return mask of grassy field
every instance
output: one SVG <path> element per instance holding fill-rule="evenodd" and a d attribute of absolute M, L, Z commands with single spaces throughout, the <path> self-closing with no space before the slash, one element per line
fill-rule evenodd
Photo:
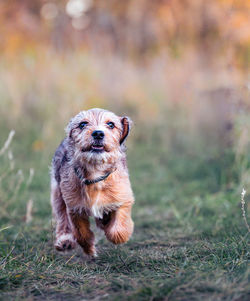
<path fill-rule="evenodd" d="M 249 294 L 247 261 L 249 257 L 248 238 L 241 213 L 240 204 L 240 191 L 237 182 L 229 188 L 224 183 L 219 187 L 216 178 L 220 177 L 222 182 L 228 171 L 222 170 L 226 160 L 233 160 L 232 154 L 226 154 L 215 162 L 209 162 L 200 158 L 184 158 L 174 155 L 169 158 L 161 147 L 156 150 L 150 145 L 139 145 L 135 143 L 128 153 L 132 182 L 136 198 L 133 214 L 135 225 L 135 233 L 127 245 L 115 247 L 109 243 L 98 233 L 98 241 L 99 257 L 94 261 L 89 261 L 78 252 L 73 252 L 64 256 L 56 253 L 52 247 L 53 237 L 49 200 L 49 183 L 48 168 L 50 153 L 44 159 L 35 154 L 28 158 L 35 163 L 35 174 L 31 184 L 27 184 L 29 173 L 18 173 L 18 168 L 26 165 L 21 160 L 15 161 L 16 167 L 11 171 L 5 157 L 5 169 L 1 166 L 5 178 L 1 179 L 2 190 L 7 192 L 1 197 L 0 260 L 0 295 L 2 300 L 18 299 L 39 300 L 80 300 L 97 299 L 118 300 L 122 299 L 135 300 L 199 300 L 204 297 L 208 300 L 248 300 Z M 32 195 L 33 205 L 32 222 L 25 224 L 26 204 Z M 24 155 L 25 149 L 17 144 L 17 136 L 13 142 L 13 151 Z"/>
<path fill-rule="evenodd" d="M 152 104 L 145 99 L 137 105 L 138 115 L 129 100 L 133 96 L 142 99 L 144 94 L 132 89 L 125 106 L 119 103 L 115 105 L 116 112 L 132 115 L 135 125 L 128 143 L 128 161 L 132 184 L 136 200 L 133 212 L 135 231 L 131 240 L 125 246 L 113 246 L 98 232 L 97 232 L 99 256 L 95 261 L 90 261 L 78 251 L 62 255 L 53 250 L 53 228 L 49 197 L 49 167 L 53 152 L 64 135 L 63 128 L 74 111 L 89 104 L 77 102 L 80 85 L 67 85 L 68 81 L 59 77 L 68 77 L 59 73 L 62 67 L 56 60 L 51 67 L 53 76 L 44 71 L 41 63 L 39 73 L 35 64 L 22 69 L 32 84 L 27 86 L 26 79 L 11 66 L 2 70 L 1 76 L 10 86 L 0 85 L 1 101 L 0 124 L 1 128 L 0 149 L 4 144 L 12 127 L 16 132 L 9 147 L 0 154 L 0 300 L 7 300 L 211 300 L 250 300 L 249 275 L 249 234 L 243 219 L 241 207 L 241 193 L 243 186 L 249 184 L 249 174 L 250 158 L 243 138 L 236 140 L 237 134 L 247 127 L 248 113 L 241 113 L 240 119 L 234 121 L 235 136 L 228 146 L 218 135 L 214 122 L 210 122 L 210 131 L 205 127 L 192 133 L 186 107 L 166 106 L 161 115 L 157 111 L 161 111 L 160 96 L 151 91 L 145 78 L 141 78 L 148 96 L 151 92 Z M 114 103 L 101 103 L 97 95 L 90 88 L 85 92 L 91 99 L 92 106 L 112 107 Z M 89 75 L 88 79 L 82 79 L 85 85 L 91 87 L 96 75 Z M 71 76 L 76 79 L 75 66 L 71 61 Z M 247 208 L 249 187 L 245 186 L 247 193 L 245 197 Z M 145 120 L 141 117 L 140 110 L 143 106 Z M 70 98 L 76 99 L 72 109 L 70 103 Z M 54 112 L 58 113 L 59 118 L 53 119 Z M 42 80 L 47 76 L 51 77 L 47 82 Z M 192 126 L 199 119 L 192 119 Z M 40 77 L 34 78 L 37 71 Z M 81 64 L 86 64 L 83 57 Z M 65 96 L 65 89 L 69 96 Z"/>

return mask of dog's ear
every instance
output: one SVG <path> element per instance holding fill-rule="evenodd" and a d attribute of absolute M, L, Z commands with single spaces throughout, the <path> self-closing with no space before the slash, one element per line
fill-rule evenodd
<path fill-rule="evenodd" d="M 130 118 L 126 116 L 122 117 L 121 116 L 122 132 L 122 133 L 120 141 L 120 145 L 124 142 L 128 135 L 131 127 L 132 122 Z"/>

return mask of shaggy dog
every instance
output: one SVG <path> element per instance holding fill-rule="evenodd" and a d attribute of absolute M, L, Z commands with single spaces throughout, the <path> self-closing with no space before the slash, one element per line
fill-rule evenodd
<path fill-rule="evenodd" d="M 67 135 L 55 152 L 52 163 L 51 178 L 51 202 L 54 216 L 56 220 L 56 235 L 55 248 L 59 251 L 63 251 L 73 249 L 77 243 L 81 246 L 85 253 L 91 256 L 96 256 L 96 251 L 94 243 L 94 234 L 90 229 L 89 216 L 94 216 L 97 226 L 103 230 L 108 240 L 115 244 L 119 244 L 127 242 L 133 231 L 133 222 L 131 218 L 131 209 L 134 202 L 133 193 L 131 189 L 126 161 L 124 142 L 129 133 L 131 120 L 127 117 L 119 117 L 113 113 L 102 109 L 92 109 L 87 111 L 82 111 L 71 119 L 66 129 Z"/>

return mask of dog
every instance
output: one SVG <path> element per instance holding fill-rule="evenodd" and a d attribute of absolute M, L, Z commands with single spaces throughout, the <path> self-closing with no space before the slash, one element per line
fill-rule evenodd
<path fill-rule="evenodd" d="M 66 129 L 66 136 L 57 149 L 52 160 L 51 177 L 51 201 L 52 209 L 56 222 L 56 229 L 55 248 L 59 251 L 66 251 L 74 248 L 79 244 L 87 255 L 95 257 L 97 254 L 94 242 L 94 234 L 90 228 L 89 216 L 94 216 L 97 226 L 103 230 L 108 240 L 115 244 L 121 244 L 127 242 L 133 233 L 134 225 L 131 216 L 131 210 L 134 202 L 134 198 L 130 183 L 126 160 L 126 148 L 124 143 L 130 131 L 131 121 L 129 117 L 119 117 L 110 111 L 96 108 L 85 111 L 82 111 L 71 119 Z"/>

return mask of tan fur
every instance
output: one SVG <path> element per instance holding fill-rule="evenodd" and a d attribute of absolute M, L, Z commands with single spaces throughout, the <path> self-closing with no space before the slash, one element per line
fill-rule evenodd
<path fill-rule="evenodd" d="M 131 218 L 131 210 L 134 199 L 130 184 L 126 161 L 124 141 L 129 133 L 130 123 L 130 119 L 126 117 L 119 117 L 111 112 L 99 109 L 93 109 L 88 111 L 82 111 L 71 120 L 66 129 L 67 136 L 58 148 L 54 156 L 52 164 L 51 183 L 51 201 L 54 215 L 57 222 L 55 247 L 60 251 L 74 248 L 77 242 L 83 249 L 87 255 L 95 256 L 96 252 L 94 244 L 94 235 L 90 228 L 88 217 L 92 215 L 96 220 L 97 226 L 104 230 L 107 239 L 116 244 L 125 243 L 131 237 L 133 230 L 133 222 Z M 97 152 L 93 148 L 95 142 L 92 133 L 97 130 L 103 132 L 104 136 L 102 143 L 103 151 Z M 76 166 L 85 179 L 92 180 L 96 179 L 110 172 L 112 173 L 104 180 L 91 185 L 85 185 L 77 175 L 75 171 Z M 84 121 L 89 123 L 83 129 L 79 128 L 79 124 Z M 108 126 L 108 122 L 113 122 L 115 126 L 113 129 Z"/>

